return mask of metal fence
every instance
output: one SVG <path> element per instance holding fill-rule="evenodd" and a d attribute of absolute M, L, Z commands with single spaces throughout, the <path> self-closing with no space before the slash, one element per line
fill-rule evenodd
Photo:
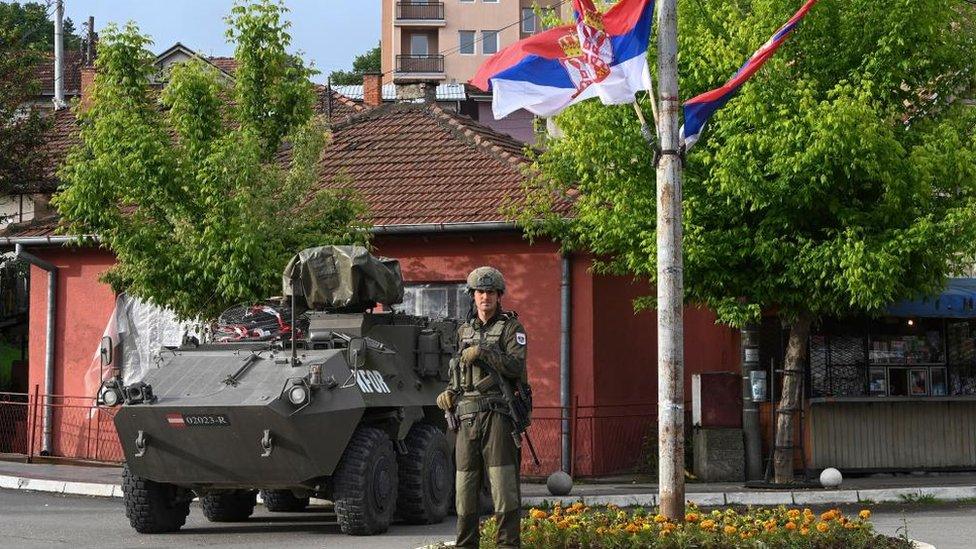
<path fill-rule="evenodd" d="M 439 21 L 444 19 L 444 3 L 440 2 L 417 2 L 410 1 L 406 2 L 397 2 L 397 20 L 416 20 Z"/>
<path fill-rule="evenodd" d="M 534 410 L 529 433 L 541 463 L 536 466 L 525 443 L 522 452 L 522 474 L 527 477 L 544 477 L 561 468 L 562 432 L 568 427 L 572 449 L 571 473 L 576 476 L 601 476 L 644 471 L 647 461 L 656 450 L 656 405 L 651 403 L 609 405 L 537 406 Z M 42 394 L 0 393 L 0 453 L 20 455 L 28 459 L 43 455 L 43 418 L 45 406 L 50 405 L 52 416 L 52 440 L 50 456 L 102 462 L 122 462 L 124 457 L 113 422 L 117 408 L 98 407 L 92 397 L 53 395 L 49 405 Z"/>
<path fill-rule="evenodd" d="M 438 54 L 401 54 L 396 56 L 396 71 L 402 73 L 440 73 L 444 72 L 444 55 Z"/>
<path fill-rule="evenodd" d="M 50 402 L 36 390 L 33 394 L 15 393 L 0 393 L 0 453 L 19 455 L 29 460 L 44 455 L 91 461 L 118 462 L 123 461 L 123 454 L 113 423 L 115 409 L 97 407 L 94 398 L 62 395 L 51 395 Z M 50 450 L 43 447 L 43 422 L 44 410 L 50 406 L 52 431 Z"/>

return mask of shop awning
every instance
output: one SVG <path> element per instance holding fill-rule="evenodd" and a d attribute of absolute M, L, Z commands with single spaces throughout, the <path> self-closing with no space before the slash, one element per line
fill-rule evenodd
<path fill-rule="evenodd" d="M 976 318 L 976 278 L 953 278 L 948 280 L 945 290 L 940 293 L 913 300 L 905 300 L 892 305 L 887 308 L 887 313 L 892 316 L 905 317 L 938 317 L 961 318 Z"/>

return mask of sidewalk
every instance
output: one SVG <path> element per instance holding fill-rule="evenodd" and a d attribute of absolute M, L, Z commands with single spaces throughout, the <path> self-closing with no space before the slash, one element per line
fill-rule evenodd
<path fill-rule="evenodd" d="M 730 504 L 755 505 L 822 505 L 911 501 L 925 496 L 944 501 L 976 499 L 976 473 L 931 473 L 922 475 L 884 475 L 846 479 L 839 490 L 815 489 L 784 491 L 746 488 L 737 483 L 686 483 L 686 499 L 702 506 L 718 506 Z M 17 489 L 90 496 L 121 497 L 121 468 L 40 463 L 30 464 L 0 460 L 0 489 Z M 549 495 L 544 484 L 522 484 L 523 505 L 527 507 L 559 501 L 567 505 L 581 499 L 592 505 L 614 504 L 620 506 L 654 506 L 657 502 L 657 485 L 626 483 L 585 483 L 576 483 L 570 496 L 556 497 Z"/>

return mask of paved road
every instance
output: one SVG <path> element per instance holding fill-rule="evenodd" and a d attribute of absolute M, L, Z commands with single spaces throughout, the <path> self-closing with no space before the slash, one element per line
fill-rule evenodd
<path fill-rule="evenodd" d="M 333 516 L 324 507 L 300 514 L 271 514 L 258 505 L 254 517 L 246 523 L 220 524 L 207 522 L 197 506 L 193 504 L 187 524 L 179 533 L 164 535 L 140 535 L 131 530 L 124 516 L 121 499 L 91 498 L 7 490 L 0 490 L 0 547 L 34 548 L 59 546 L 102 549 L 121 547 L 175 547 L 228 546 L 266 549 L 270 546 L 366 549 L 406 549 L 453 537 L 453 523 L 450 519 L 439 525 L 423 526 L 395 525 L 383 536 L 365 538 L 344 536 L 339 532 Z M 873 519 L 880 532 L 899 536 L 906 520 L 909 537 L 931 542 L 939 549 L 968 549 L 976 546 L 976 505 L 938 505 L 891 506 L 875 509 Z"/>
<path fill-rule="evenodd" d="M 44 493 L 7 490 L 0 490 L 0 547 L 35 548 L 66 547 L 77 548 L 162 547 L 204 547 L 217 546 L 250 548 L 295 547 L 370 549 L 404 549 L 452 538 L 454 523 L 450 519 L 439 525 L 423 526 L 394 525 L 386 535 L 378 537 L 351 537 L 340 534 L 334 515 L 323 509 L 297 514 L 269 513 L 259 505 L 250 521 L 243 523 L 210 523 L 203 516 L 197 504 L 193 503 L 186 525 L 179 533 L 162 535 L 140 535 L 130 528 L 119 498 L 90 498 L 79 496 L 61 496 Z"/>

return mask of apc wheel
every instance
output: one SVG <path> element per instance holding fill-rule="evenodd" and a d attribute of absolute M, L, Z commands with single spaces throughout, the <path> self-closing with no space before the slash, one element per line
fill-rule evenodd
<path fill-rule="evenodd" d="M 244 521 L 252 515 L 256 502 L 256 491 L 233 491 L 231 492 L 220 492 L 208 494 L 200 498 L 200 503 L 205 517 L 212 522 L 237 522 Z"/>
<path fill-rule="evenodd" d="M 190 499 L 175 485 L 154 482 L 131 474 L 126 464 L 123 469 L 122 487 L 125 512 L 130 524 L 137 532 L 145 534 L 172 532 L 179 530 L 185 523 L 189 510 Z"/>
<path fill-rule="evenodd" d="M 334 477 L 334 501 L 337 518 L 341 532 L 352 535 L 371 535 L 385 532 L 389 527 L 397 499 L 397 463 L 392 443 L 385 432 L 377 428 L 360 426 L 354 433 L 337 467 Z"/>
<path fill-rule="evenodd" d="M 407 450 L 405 454 L 398 456 L 399 487 L 397 505 L 397 515 L 406 522 L 412 524 L 432 524 L 441 522 L 448 512 L 452 498 L 453 471 L 449 447 L 445 434 L 432 424 L 418 423 L 412 427 L 405 440 Z"/>
<path fill-rule="evenodd" d="M 306 497 L 299 498 L 294 495 L 292 491 L 288 490 L 262 490 L 260 493 L 266 509 L 271 512 L 297 512 L 304 511 L 309 504 L 310 498 Z"/>

